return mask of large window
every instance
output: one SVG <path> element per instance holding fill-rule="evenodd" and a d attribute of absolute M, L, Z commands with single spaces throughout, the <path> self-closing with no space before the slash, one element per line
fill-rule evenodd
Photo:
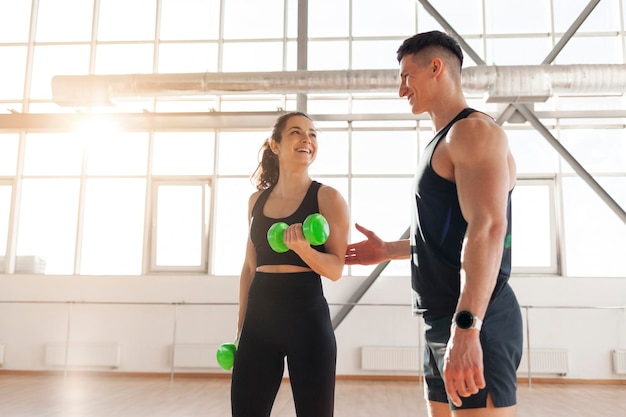
<path fill-rule="evenodd" d="M 16 172 L 18 159 L 17 160 L 19 141 L 19 135 L 15 134 L 0 134 L 0 177 L 6 176 L 8 177 L 15 176 Z"/>
<path fill-rule="evenodd" d="M 18 257 L 28 257 L 39 259 L 44 263 L 46 273 L 55 274 L 72 274 L 74 270 L 77 224 L 78 206 L 80 191 L 80 183 L 78 179 L 56 179 L 50 178 L 32 179 L 22 180 L 21 198 L 18 205 L 19 216 L 16 253 Z M 33 272 L 41 270 L 36 268 Z"/>
<path fill-rule="evenodd" d="M 210 189 L 208 183 L 200 181 L 182 181 L 178 182 L 160 181 L 153 184 L 154 201 L 153 210 L 154 226 L 152 230 L 153 235 L 151 246 L 151 271 L 176 270 L 207 271 L 207 252 L 210 198 Z"/>
<path fill-rule="evenodd" d="M 396 51 L 402 40 L 416 32 L 447 28 L 418 1 L 309 0 L 306 15 L 309 36 L 300 39 L 298 0 L 132 0 L 29 0 L 0 3 L 0 62 L 9 62 L 0 81 L 0 113 L 10 125 L 0 124 L 0 254 L 16 258 L 0 264 L 17 273 L 120 275 L 181 272 L 238 276 L 246 249 L 248 196 L 256 190 L 249 177 L 258 163 L 258 151 L 270 132 L 272 122 L 258 123 L 247 117 L 280 110 L 296 110 L 303 102 L 320 129 L 318 158 L 309 171 L 315 179 L 338 188 L 350 205 L 352 224 L 357 222 L 389 239 L 398 239 L 409 226 L 411 180 L 422 149 L 432 135 L 432 124 L 425 115 L 412 116 L 407 102 L 394 91 L 240 91 L 182 92 L 172 88 L 154 95 L 133 95 L 142 74 L 199 73 L 245 73 L 307 70 L 397 70 Z M 513 273 L 622 276 L 626 267 L 616 261 L 625 250 L 625 224 L 531 124 L 517 113 L 503 125 L 517 163 L 518 181 L 513 200 Z M 540 65 L 589 4 L 588 0 L 445 0 L 431 0 L 431 5 L 487 65 Z M 621 114 L 625 104 L 621 94 L 553 94 L 547 101 L 527 106 L 621 207 L 626 207 L 626 141 Z M 624 48 L 626 0 L 600 1 L 554 60 L 553 65 L 626 63 Z M 126 93 L 115 97 L 107 108 L 66 108 L 53 102 L 51 80 L 54 75 L 129 75 Z M 467 95 L 470 105 L 498 117 L 504 109 L 503 104 L 487 102 L 483 93 Z M 54 116 L 93 116 L 95 122 L 80 126 L 60 126 Z M 384 270 L 385 275 L 409 275 L 408 263 L 397 261 Z M 366 275 L 374 268 L 353 266 L 345 268 L 345 274 Z M 47 116 L 25 125 L 21 114 Z M 466 50 L 465 67 L 476 65 Z M 352 226 L 350 240 L 362 238 Z"/>
<path fill-rule="evenodd" d="M 626 265 L 622 260 L 626 251 L 626 224 L 592 191 L 591 187 L 579 178 L 574 176 L 569 176 L 563 179 L 563 194 L 564 206 L 568 208 L 564 212 L 564 223 L 567 275 L 572 276 L 580 276 L 621 277 L 626 276 Z M 602 176 L 598 178 L 600 185 L 609 193 L 622 208 L 626 206 L 626 177 Z"/>
<path fill-rule="evenodd" d="M 2 135 L 2 173 L 7 179 L 2 182 L 0 201 L 0 236 L 4 255 L 10 227 L 12 193 L 16 178 L 21 190 L 16 205 L 19 215 L 15 216 L 17 235 L 14 252 L 19 262 L 13 272 L 59 274 L 114 275 L 136 275 L 151 271 L 207 271 L 208 237 L 212 197 L 208 179 L 214 172 L 214 132 L 122 132 L 100 117 L 77 127 L 76 131 L 46 134 L 35 133 L 26 135 L 24 150 L 18 153 L 18 136 Z M 21 175 L 15 176 L 18 160 L 24 161 Z"/>
<path fill-rule="evenodd" d="M 3 260 L 4 262 L 7 246 L 7 240 L 9 235 L 9 231 L 8 229 L 9 225 L 12 189 L 11 185 L 0 183 L 0 272 L 3 271 Z"/>
<path fill-rule="evenodd" d="M 94 178 L 88 180 L 85 189 L 85 198 L 81 256 L 80 261 L 80 273 L 100 275 L 107 274 L 141 274 L 143 253 L 146 179 Z"/>
<path fill-rule="evenodd" d="M 519 180 L 514 190 L 512 200 L 512 259 L 513 273 L 557 274 L 560 270 L 558 259 L 556 206 L 555 179 L 551 179 L 523 179 Z"/>

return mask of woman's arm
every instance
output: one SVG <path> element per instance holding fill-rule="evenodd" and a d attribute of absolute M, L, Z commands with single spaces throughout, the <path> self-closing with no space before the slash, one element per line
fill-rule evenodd
<path fill-rule="evenodd" d="M 340 193 L 330 186 L 322 186 L 318 193 L 318 197 L 320 213 L 325 217 L 329 225 L 330 233 L 325 245 L 326 253 L 320 252 L 312 248 L 302 235 L 301 224 L 292 225 L 285 233 L 285 242 L 290 249 L 294 250 L 313 271 L 334 281 L 338 280 L 342 275 L 345 262 L 349 224 L 349 210 L 346 202 Z"/>
<path fill-rule="evenodd" d="M 248 301 L 248 292 L 256 270 L 256 251 L 248 233 L 245 257 L 240 277 L 239 292 L 239 309 L 236 340 L 238 341 L 242 328 Z M 249 200 L 248 215 L 248 227 L 249 229 L 252 217 L 252 209 L 260 194 L 260 191 L 252 195 Z"/>

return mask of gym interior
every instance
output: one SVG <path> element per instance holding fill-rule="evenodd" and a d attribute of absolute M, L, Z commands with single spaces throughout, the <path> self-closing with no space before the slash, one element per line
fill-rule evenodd
<path fill-rule="evenodd" d="M 255 189 L 250 177 L 258 163 L 258 152 L 277 117 L 289 111 L 306 111 L 318 127 L 319 154 L 310 169 L 313 178 L 340 191 L 350 207 L 350 243 L 363 239 L 354 222 L 376 231 L 386 241 L 407 236 L 411 215 L 411 183 L 423 149 L 434 134 L 428 115 L 413 115 L 406 101 L 398 97 L 399 75 L 395 52 L 404 39 L 418 32 L 441 30 L 458 37 L 464 53 L 463 86 L 469 105 L 492 116 L 504 129 L 519 168 L 513 199 L 513 267 L 510 282 L 520 302 L 524 324 L 524 353 L 518 373 L 520 387 L 562 385 L 575 387 L 602 386 L 614 393 L 620 410 L 626 407 L 626 104 L 626 0 L 385 0 L 25 0 L 0 3 L 0 310 L 0 393 L 14 380 L 50 376 L 59 381 L 78 375 L 154 377 L 175 385 L 183 378 L 215 379 L 227 385 L 230 372 L 219 368 L 214 354 L 219 344 L 233 340 L 237 326 L 239 277 L 246 247 L 248 198 Z M 375 266 L 345 266 L 341 280 L 323 280 L 337 341 L 337 380 L 407 381 L 417 386 L 422 383 L 423 321 L 412 313 L 409 262 L 393 261 Z"/>

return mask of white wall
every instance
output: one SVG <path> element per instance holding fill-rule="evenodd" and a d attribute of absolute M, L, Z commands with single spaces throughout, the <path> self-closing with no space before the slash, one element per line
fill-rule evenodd
<path fill-rule="evenodd" d="M 84 276 L 0 275 L 0 344 L 5 346 L 4 363 L 0 369 L 23 370 L 59 370 L 44 363 L 45 345 L 49 343 L 65 343 L 67 337 L 71 343 L 120 343 L 122 352 L 120 365 L 115 372 L 171 373 L 171 346 L 175 338 L 177 344 L 201 344 L 210 346 L 233 340 L 236 331 L 238 279 L 234 277 L 183 276 L 114 276 L 92 277 Z M 515 277 L 511 281 L 521 305 L 532 307 L 523 310 L 524 318 L 529 320 L 531 348 L 560 348 L 569 350 L 569 371 L 564 378 L 579 379 L 626 379 L 626 375 L 614 375 L 610 354 L 613 349 L 626 349 L 626 309 L 590 308 L 595 307 L 626 306 L 626 278 Z M 368 304 L 403 304 L 399 306 L 356 306 L 336 331 L 338 347 L 337 375 L 382 374 L 415 375 L 407 371 L 365 371 L 360 369 L 360 346 L 421 346 L 421 319 L 412 316 L 410 309 L 409 277 L 380 277 L 361 301 Z M 333 315 L 341 308 L 336 303 L 344 303 L 365 278 L 346 277 L 336 282 L 325 280 L 324 287 Z M 224 372 L 216 368 L 185 369 L 174 372 Z M 206 303 L 224 303 L 220 305 L 203 305 Z"/>

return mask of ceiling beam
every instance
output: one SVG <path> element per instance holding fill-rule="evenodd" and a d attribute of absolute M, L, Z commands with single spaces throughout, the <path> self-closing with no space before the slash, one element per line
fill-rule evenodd
<path fill-rule="evenodd" d="M 165 130 L 176 131 L 217 129 L 234 130 L 256 129 L 267 130 L 268 126 L 272 126 L 278 116 L 285 113 L 283 110 L 274 112 L 202 112 L 158 113 L 149 112 L 141 113 L 108 113 L 104 114 L 74 113 L 51 114 L 27 113 L 0 114 L 0 132 L 64 132 L 71 131 L 85 122 L 91 120 L 108 120 L 115 124 L 120 130 L 133 131 Z M 578 111 L 534 111 L 536 117 L 541 120 L 560 119 L 579 120 L 574 126 L 586 126 L 585 119 L 615 119 L 614 127 L 625 128 L 626 110 L 580 110 Z M 392 121 L 415 122 L 421 120 L 426 121 L 430 119 L 425 115 L 413 115 L 409 113 L 362 113 L 358 114 L 309 114 L 315 122 L 332 122 L 379 121 L 383 122 Z M 503 123 L 510 117 L 510 113 L 488 113 L 498 121 Z M 504 121 L 498 120 L 497 117 L 503 117 Z"/>

